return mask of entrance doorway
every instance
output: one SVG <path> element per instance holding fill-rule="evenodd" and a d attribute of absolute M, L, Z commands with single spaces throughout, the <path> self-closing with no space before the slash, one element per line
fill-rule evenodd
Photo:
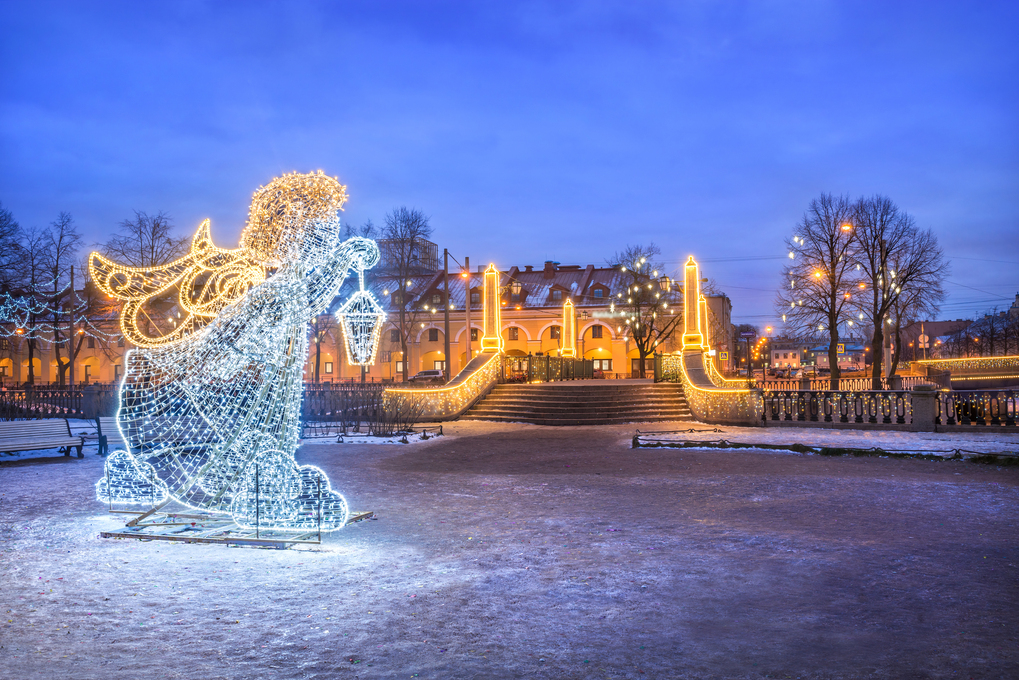
<path fill-rule="evenodd" d="M 644 370 L 641 372 L 641 362 L 640 358 L 635 358 L 631 359 L 631 378 L 643 378 L 653 376 L 654 366 L 654 357 L 649 357 L 644 359 Z"/>

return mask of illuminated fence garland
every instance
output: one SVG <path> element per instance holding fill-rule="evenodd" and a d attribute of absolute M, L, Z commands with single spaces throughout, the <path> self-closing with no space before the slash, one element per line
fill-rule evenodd
<path fill-rule="evenodd" d="M 916 366 L 929 369 L 955 371 L 966 370 L 995 370 L 999 371 L 1007 370 L 1019 372 L 1019 356 L 990 356 L 988 357 L 974 357 L 950 359 L 920 360 L 911 362 L 910 367 Z"/>
<path fill-rule="evenodd" d="M 695 418 L 701 422 L 739 424 L 759 424 L 764 406 L 764 402 L 760 391 L 731 386 L 705 385 L 695 384 L 687 370 L 687 362 L 697 363 L 700 355 L 700 361 L 704 361 L 706 357 L 698 352 L 687 352 L 687 356 L 679 355 L 662 355 L 663 377 L 667 380 L 682 382 L 687 402 Z M 706 369 L 705 374 L 710 377 L 712 373 L 712 369 Z"/>
<path fill-rule="evenodd" d="M 729 389 L 747 389 L 748 379 L 733 379 L 724 377 L 717 369 L 714 362 L 709 359 L 706 362 L 708 369 L 708 374 L 712 382 L 717 386 Z"/>
<path fill-rule="evenodd" d="M 211 245 L 205 223 L 197 234 L 190 254 L 169 271 L 161 267 L 152 272 L 121 267 L 94 254 L 90 265 L 107 273 L 105 284 L 125 301 L 121 322 L 145 343 L 127 353 L 116 423 L 130 451 L 110 455 L 106 475 L 97 485 L 98 496 L 104 501 L 152 503 L 162 484 L 168 497 L 192 508 L 230 514 L 239 525 L 295 529 L 321 527 L 325 532 L 343 527 L 348 517 L 347 503 L 318 468 L 296 465 L 294 458 L 299 439 L 303 372 L 308 350 L 307 322 L 326 310 L 352 267 L 361 271 L 379 260 L 376 243 L 362 237 L 341 241 L 338 213 L 346 199 L 345 186 L 321 173 L 292 174 L 279 177 L 255 193 L 239 250 L 226 252 Z M 196 320 L 169 336 L 149 337 L 137 325 L 139 305 L 156 293 L 191 280 L 199 293 L 182 289 L 178 297 Z"/>
<path fill-rule="evenodd" d="M 460 382 L 454 382 L 444 387 L 432 389 L 406 389 L 394 388 L 386 389 L 384 393 L 384 405 L 387 410 L 398 410 L 403 400 L 423 406 L 422 417 L 427 419 L 442 420 L 453 418 L 461 414 L 498 381 L 502 368 L 502 354 L 492 353 L 483 364 Z M 473 361 L 477 361 L 487 355 L 483 354 Z"/>

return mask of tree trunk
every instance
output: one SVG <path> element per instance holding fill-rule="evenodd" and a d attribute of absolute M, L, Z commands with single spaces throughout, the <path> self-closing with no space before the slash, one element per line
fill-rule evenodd
<path fill-rule="evenodd" d="M 30 384 L 34 384 L 35 380 L 34 367 L 35 341 L 31 339 L 27 339 L 28 349 L 28 375 L 27 382 Z"/>
<path fill-rule="evenodd" d="M 314 383 L 319 383 L 320 379 L 320 370 L 321 348 L 321 339 L 317 330 L 315 333 L 315 346 L 316 350 L 314 376 Z"/>
<path fill-rule="evenodd" d="M 872 385 L 871 390 L 882 390 L 882 373 L 881 373 L 883 357 L 883 345 L 884 339 L 881 324 L 876 324 L 872 340 L 872 347 L 873 351 L 872 358 Z"/>
<path fill-rule="evenodd" d="M 76 361 L 85 338 L 85 333 L 80 333 L 77 345 L 74 345 L 73 338 L 69 341 L 69 358 L 68 364 L 71 365 Z M 70 348 L 74 347 L 73 352 Z"/>
<path fill-rule="evenodd" d="M 401 285 L 401 303 L 399 316 L 402 359 L 402 378 L 405 383 L 408 379 L 408 362 L 407 339 L 408 333 L 406 332 L 405 319 L 405 311 L 404 304 L 406 293 Z M 468 304 L 470 304 L 470 293 L 468 288 Z M 471 358 L 469 355 L 466 361 L 470 362 Z M 470 333 L 470 327 L 466 332 Z"/>
<path fill-rule="evenodd" d="M 54 353 L 58 372 L 57 381 L 59 386 L 63 387 L 65 383 L 66 365 L 61 355 L 61 339 L 58 331 L 54 330 Z"/>
<path fill-rule="evenodd" d="M 888 373 L 889 379 L 896 374 L 899 358 L 901 354 L 901 337 L 900 333 L 901 329 L 897 321 L 894 330 L 895 345 L 890 362 L 890 365 Z"/>
<path fill-rule="evenodd" d="M 828 352 L 830 371 L 830 390 L 835 391 L 839 390 L 839 385 L 840 371 L 838 363 L 838 357 L 837 346 L 839 343 L 839 336 L 837 330 L 833 329 L 830 333 L 830 342 Z"/>

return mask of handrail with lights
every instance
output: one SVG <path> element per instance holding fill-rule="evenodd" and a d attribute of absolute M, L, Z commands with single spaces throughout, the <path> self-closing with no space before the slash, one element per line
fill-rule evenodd
<path fill-rule="evenodd" d="M 673 380 L 677 380 L 682 383 L 686 400 L 694 417 L 702 423 L 759 426 L 764 407 L 762 391 L 733 385 L 742 381 L 726 380 L 723 385 L 716 384 L 713 379 L 714 367 L 705 368 L 705 363 L 711 364 L 710 360 L 705 361 L 706 355 L 698 350 L 685 352 L 681 355 L 662 355 L 662 374 Z"/>
<path fill-rule="evenodd" d="M 961 371 L 995 370 L 999 371 L 1012 369 L 1019 372 L 1019 356 L 989 356 L 987 357 L 969 357 L 950 359 L 937 359 L 919 360 L 910 362 L 910 368 L 919 367 L 925 370 L 949 370 L 954 372 Z"/>
<path fill-rule="evenodd" d="M 440 388 L 424 389 L 400 388 L 387 388 L 383 395 L 383 408 L 396 412 L 405 404 L 409 407 L 421 407 L 421 419 L 428 421 L 442 421 L 456 419 L 470 408 L 496 384 L 502 368 L 501 352 L 485 352 L 476 357 L 448 384 Z"/>

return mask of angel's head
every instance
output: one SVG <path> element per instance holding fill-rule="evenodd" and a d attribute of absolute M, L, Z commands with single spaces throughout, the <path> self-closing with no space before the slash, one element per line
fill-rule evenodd
<path fill-rule="evenodd" d="M 339 223 L 338 214 L 347 198 L 344 187 L 337 180 L 320 172 L 307 174 L 293 173 L 277 178 L 255 192 L 251 205 L 248 222 L 241 236 L 241 247 L 266 266 L 279 267 L 289 264 L 301 264 L 309 268 L 320 264 L 321 259 L 330 255 L 339 237 Z"/>

